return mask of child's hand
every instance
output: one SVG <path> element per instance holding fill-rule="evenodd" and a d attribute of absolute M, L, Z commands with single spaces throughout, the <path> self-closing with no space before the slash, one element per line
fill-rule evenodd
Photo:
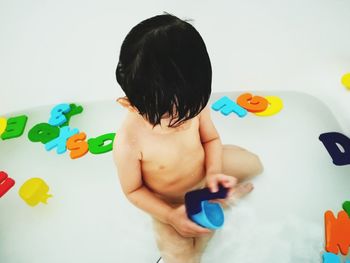
<path fill-rule="evenodd" d="M 207 185 L 211 192 L 216 192 L 219 190 L 219 186 L 220 184 L 224 187 L 229 189 L 227 195 L 226 199 L 227 198 L 231 197 L 234 191 L 233 187 L 236 185 L 238 180 L 235 177 L 226 175 L 221 173 L 216 173 L 218 174 L 210 174 L 206 176 Z"/>
<path fill-rule="evenodd" d="M 206 228 L 204 228 L 195 223 L 188 218 L 186 211 L 185 204 L 173 209 L 171 213 L 169 215 L 169 224 L 172 225 L 179 234 L 185 237 L 198 237 L 206 235 L 211 233 L 212 231 Z"/>

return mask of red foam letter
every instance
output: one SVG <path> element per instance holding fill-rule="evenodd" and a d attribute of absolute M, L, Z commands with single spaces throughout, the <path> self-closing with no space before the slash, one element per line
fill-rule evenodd
<path fill-rule="evenodd" d="M 9 178 L 7 174 L 5 172 L 1 171 L 0 172 L 0 198 L 11 188 L 14 186 L 15 182 L 12 178 Z"/>

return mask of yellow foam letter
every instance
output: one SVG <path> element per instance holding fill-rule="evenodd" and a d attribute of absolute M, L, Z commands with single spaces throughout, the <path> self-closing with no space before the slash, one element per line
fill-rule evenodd
<path fill-rule="evenodd" d="M 49 188 L 45 181 L 40 178 L 32 178 L 28 180 L 20 187 L 19 192 L 20 197 L 30 206 L 35 206 L 39 203 L 41 202 L 45 204 L 47 204 L 47 199 L 53 195 L 48 194 Z"/>
<path fill-rule="evenodd" d="M 255 115 L 260 116 L 271 116 L 277 114 L 283 107 L 283 103 L 282 99 L 276 96 L 266 96 L 265 98 L 268 102 L 268 106 L 266 110 L 262 112 L 255 113 Z"/>
<path fill-rule="evenodd" d="M 0 137 L 5 130 L 7 126 L 7 119 L 3 117 L 0 117 Z"/>

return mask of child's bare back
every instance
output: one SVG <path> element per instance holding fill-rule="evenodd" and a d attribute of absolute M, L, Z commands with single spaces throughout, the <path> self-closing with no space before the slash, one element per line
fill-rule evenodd
<path fill-rule="evenodd" d="M 204 150 L 200 140 L 199 127 L 199 121 L 200 115 L 187 121 L 177 128 L 169 128 L 165 125 L 161 127 L 159 125 L 154 128 L 146 122 L 142 117 L 135 113 L 129 112 L 120 129 L 117 133 L 117 138 L 120 137 L 125 140 L 131 140 L 128 143 L 132 144 L 140 152 L 141 171 L 143 182 L 148 188 L 158 196 L 172 203 L 182 203 L 185 193 L 191 190 L 202 186 L 205 176 L 205 159 Z M 128 136 L 123 136 L 123 133 L 128 134 Z M 164 119 L 165 124 L 168 119 Z"/>

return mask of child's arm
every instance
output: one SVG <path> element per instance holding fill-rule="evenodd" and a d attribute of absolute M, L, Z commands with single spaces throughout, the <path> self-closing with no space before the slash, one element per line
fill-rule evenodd
<path fill-rule="evenodd" d="M 135 145 L 131 145 L 128 141 L 120 138 L 120 132 L 118 137 L 115 141 L 113 153 L 122 189 L 128 200 L 136 206 L 146 212 L 150 214 L 161 222 L 172 225 L 181 235 L 189 237 L 201 236 L 210 233 L 211 231 L 194 223 L 188 219 L 184 205 L 176 208 L 173 208 L 164 201 L 153 194 L 143 183 L 141 174 L 140 153 L 135 147 Z"/>
<path fill-rule="evenodd" d="M 199 116 L 199 129 L 201 141 L 205 152 L 205 162 L 207 182 L 208 187 L 214 192 L 218 191 L 218 184 L 222 183 L 223 186 L 228 187 L 232 187 L 236 182 L 235 178 L 231 176 L 226 175 L 222 174 L 222 144 L 218 133 L 211 119 L 210 114 L 210 109 L 208 105 L 202 110 Z M 232 189 L 229 190 L 228 196 L 232 195 Z"/>
<path fill-rule="evenodd" d="M 117 139 L 117 143 L 114 144 L 113 151 L 114 160 L 117 168 L 118 175 L 123 192 L 129 201 L 139 208 L 149 213 L 163 223 L 168 223 L 168 216 L 172 208 L 162 200 L 154 195 L 151 191 L 146 188 L 143 183 L 141 174 L 140 153 L 135 147 L 135 145 L 129 144 L 122 136 Z"/>
<path fill-rule="evenodd" d="M 205 156 L 206 174 L 213 174 L 222 172 L 222 144 L 218 133 L 215 127 L 212 122 L 210 115 L 210 110 L 208 104 L 201 112 L 199 120 L 200 120 L 199 129 L 201 141 L 205 151 Z"/>

